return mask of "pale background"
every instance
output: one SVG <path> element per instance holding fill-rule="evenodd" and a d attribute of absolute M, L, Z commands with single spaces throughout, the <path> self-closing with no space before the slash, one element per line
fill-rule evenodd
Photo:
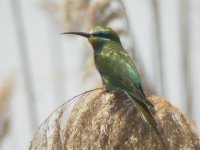
<path fill-rule="evenodd" d="M 41 7 L 42 0 L 0 0 L 0 83 L 2 83 L 7 77 L 11 75 L 15 76 L 15 82 L 13 90 L 9 100 L 9 106 L 10 126 L 8 134 L 2 143 L 0 148 L 4 150 L 17 149 L 23 150 L 27 148 L 35 130 L 49 114 L 65 101 L 70 98 L 87 90 L 94 88 L 95 79 L 88 79 L 82 83 L 81 77 L 84 49 L 81 48 L 81 42 L 80 38 L 75 38 L 62 36 L 51 18 Z M 143 63 L 145 72 L 151 85 L 155 90 L 157 94 L 167 99 L 183 111 L 186 115 L 191 116 L 200 132 L 200 100 L 199 102 L 200 94 L 200 20 L 200 0 L 160 0 L 159 3 L 159 35 L 155 35 L 156 28 L 154 22 L 155 22 L 154 13 L 151 0 L 124 0 L 127 12 L 129 16 L 131 28 L 133 32 L 137 46 L 136 52 L 139 58 Z M 158 58 L 159 55 L 156 50 L 160 48 L 161 57 L 162 63 Z M 155 44 L 158 39 L 161 45 Z M 164 75 L 160 79 L 160 72 Z M 189 5 L 183 5 L 189 1 Z M 187 106 L 190 101 L 191 106 Z"/>

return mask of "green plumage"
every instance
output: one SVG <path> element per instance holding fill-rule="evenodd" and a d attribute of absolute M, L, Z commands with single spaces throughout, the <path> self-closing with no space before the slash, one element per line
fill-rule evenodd
<path fill-rule="evenodd" d="M 111 91 L 116 89 L 120 89 L 124 91 L 128 96 L 130 96 L 134 103 L 138 111 L 145 122 L 152 126 L 156 126 L 156 123 L 153 118 L 147 107 L 147 105 L 151 107 L 153 107 L 153 105 L 146 98 L 144 94 L 140 76 L 138 73 L 136 68 L 130 57 L 128 55 L 124 50 L 121 44 L 121 43 L 110 41 L 103 46 L 99 52 L 95 53 L 94 58 L 96 67 L 100 74 L 101 75 L 103 84 L 106 86 L 107 90 Z"/>
<path fill-rule="evenodd" d="M 75 32 L 69 32 L 65 34 L 75 34 L 87 37 L 94 50 L 94 55 L 95 65 L 101 76 L 104 85 L 108 91 L 117 90 L 115 89 L 120 89 L 131 98 L 138 112 L 143 120 L 150 126 L 155 129 L 155 130 L 159 136 L 164 147 L 166 149 L 165 143 L 163 141 L 160 133 L 157 128 L 157 124 L 154 118 L 148 108 L 154 107 L 152 103 L 148 101 L 144 93 L 143 87 L 142 85 L 141 78 L 132 60 L 124 49 L 118 36 L 116 32 L 110 28 L 102 27 L 94 27 L 89 33 Z"/>

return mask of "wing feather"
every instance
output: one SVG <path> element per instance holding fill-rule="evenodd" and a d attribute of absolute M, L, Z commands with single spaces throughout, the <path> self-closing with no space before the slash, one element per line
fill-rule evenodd
<path fill-rule="evenodd" d="M 101 74 L 107 78 L 110 82 L 112 84 L 116 87 L 120 88 L 124 91 L 129 94 L 129 96 L 133 97 L 142 102 L 143 103 L 153 106 L 152 105 L 147 99 L 144 94 L 141 82 L 141 79 L 134 64 L 133 63 L 130 57 L 127 55 L 126 54 L 120 55 L 114 51 L 109 51 L 109 54 L 108 52 L 105 54 L 101 54 L 97 60 L 101 61 L 101 65 L 97 65 L 100 67 L 98 69 L 100 73 Z"/>

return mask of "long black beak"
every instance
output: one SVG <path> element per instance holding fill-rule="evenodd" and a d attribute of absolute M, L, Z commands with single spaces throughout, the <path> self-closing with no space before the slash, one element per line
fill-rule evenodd
<path fill-rule="evenodd" d="M 89 33 L 79 32 L 66 32 L 61 34 L 72 34 L 82 36 L 88 38 L 91 36 Z"/>

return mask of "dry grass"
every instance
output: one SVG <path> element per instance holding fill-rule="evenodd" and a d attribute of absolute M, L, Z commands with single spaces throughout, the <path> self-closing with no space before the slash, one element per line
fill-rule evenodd
<path fill-rule="evenodd" d="M 48 11 L 51 15 L 62 28 L 62 30 L 67 31 L 87 31 L 93 27 L 96 26 L 107 26 L 111 25 L 114 21 L 118 20 L 122 20 L 123 22 L 123 27 L 120 27 L 116 28 L 119 34 L 124 33 L 128 33 L 129 28 L 128 21 L 125 19 L 126 13 L 124 9 L 123 3 L 119 0 L 76 0 L 78 1 L 70 0 L 65 0 L 59 3 L 54 1 L 50 1 L 48 0 L 43 4 L 43 8 Z"/>
<path fill-rule="evenodd" d="M 5 80 L 0 88 L 0 127 L 1 125 L 0 132 L 0 142 L 1 142 L 3 138 L 4 138 L 8 131 L 9 123 L 9 110 L 8 106 L 9 102 L 8 101 L 8 97 L 10 96 L 12 88 L 13 88 L 14 80 L 14 78 L 13 77 L 9 77 L 9 78 Z"/>
<path fill-rule="evenodd" d="M 45 122 L 41 126 L 36 133 L 29 148 L 30 149 L 83 149 L 155 149 L 162 149 L 162 146 L 156 132 L 143 122 L 139 116 L 131 101 L 123 94 L 118 92 L 112 93 L 108 93 L 102 89 L 98 89 L 98 90 L 87 92 L 67 102 L 51 114 Z M 171 150 L 186 149 L 200 149 L 200 141 L 195 127 L 177 108 L 171 105 L 168 101 L 156 96 L 148 96 L 148 98 L 155 106 L 156 113 L 155 114 L 159 129 L 162 134 L 163 138 Z"/>

